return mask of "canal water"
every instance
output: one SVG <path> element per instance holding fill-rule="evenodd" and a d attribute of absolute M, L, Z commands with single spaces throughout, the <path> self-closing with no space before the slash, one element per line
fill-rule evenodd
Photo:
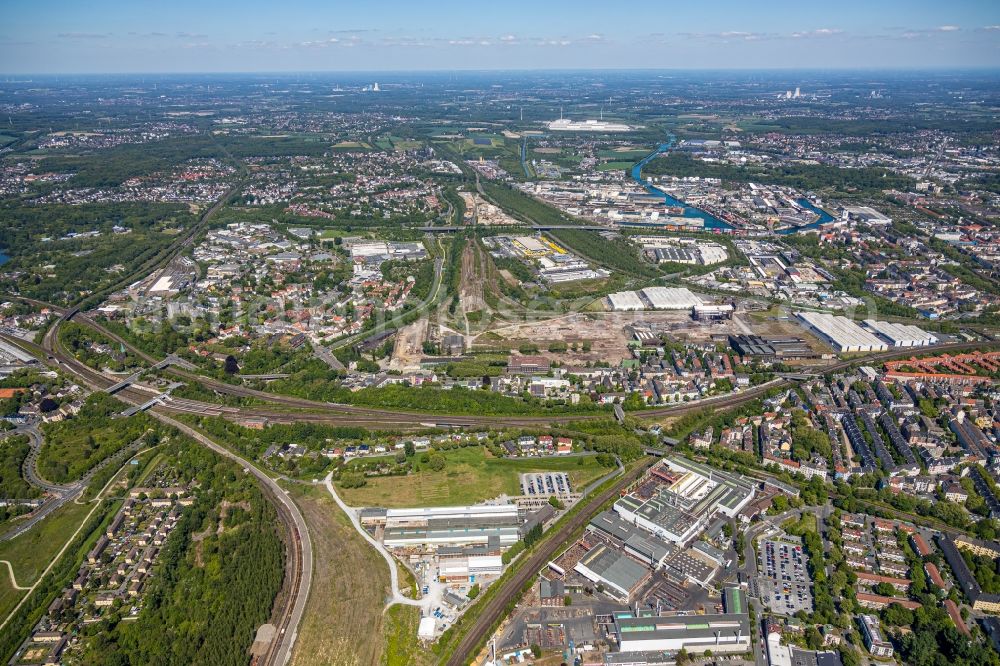
<path fill-rule="evenodd" d="M 642 170 L 645 165 L 658 156 L 666 153 L 673 148 L 675 140 L 672 135 L 668 142 L 662 144 L 653 152 L 645 157 L 634 165 L 631 170 L 631 177 L 650 194 L 663 199 L 666 206 L 684 208 L 683 217 L 703 219 L 705 230 L 717 230 L 729 232 L 735 229 L 732 225 L 701 209 L 691 206 L 661 190 L 642 177 Z M 803 207 L 816 213 L 819 217 L 815 222 L 799 227 L 792 227 L 776 232 L 780 234 L 789 234 L 816 228 L 835 219 L 833 216 L 812 204 L 804 198 L 799 198 L 798 203 Z"/>

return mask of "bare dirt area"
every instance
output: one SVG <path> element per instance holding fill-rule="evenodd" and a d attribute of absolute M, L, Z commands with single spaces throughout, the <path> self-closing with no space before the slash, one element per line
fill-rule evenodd
<path fill-rule="evenodd" d="M 484 346 L 505 346 L 516 348 L 524 344 L 534 344 L 544 353 L 550 343 L 557 342 L 571 345 L 576 344 L 581 350 L 585 343 L 589 344 L 590 351 L 568 351 L 564 353 L 549 353 L 545 355 L 553 359 L 572 364 L 603 360 L 613 363 L 627 357 L 626 336 L 621 326 L 608 326 L 602 313 L 573 313 L 541 321 L 512 324 L 492 329 L 491 341 Z"/>
<path fill-rule="evenodd" d="M 569 364 L 579 364 L 591 361 L 606 361 L 613 364 L 629 356 L 627 345 L 630 338 L 624 327 L 631 325 L 648 327 L 656 334 L 684 343 L 707 344 L 730 334 L 751 334 L 804 337 L 812 343 L 812 338 L 792 322 L 762 322 L 740 314 L 730 321 L 708 322 L 693 321 L 687 311 L 643 311 L 639 312 L 581 312 L 562 315 L 538 321 L 522 322 L 492 327 L 488 334 L 478 337 L 474 347 L 481 349 L 504 347 L 514 349 L 529 344 L 537 346 L 540 352 L 554 360 Z M 577 351 L 570 349 L 565 352 L 545 353 L 551 343 L 564 343 L 571 348 L 576 345 Z M 589 344 L 589 351 L 581 350 L 585 342 Z"/>
<path fill-rule="evenodd" d="M 461 279 L 459 289 L 460 306 L 465 313 L 483 310 L 486 306 L 484 295 L 484 281 L 482 269 L 480 264 L 481 258 L 473 243 L 469 241 L 463 250 L 461 266 Z"/>
<path fill-rule="evenodd" d="M 426 317 L 422 317 L 416 321 L 402 328 L 397 335 L 391 359 L 389 365 L 389 369 L 403 371 L 414 370 L 420 368 L 420 359 L 424 356 L 423 343 L 427 338 L 429 319 Z"/>
<path fill-rule="evenodd" d="M 385 644 L 379 638 L 385 629 L 383 610 L 389 588 L 389 573 L 380 555 L 363 540 L 322 487 L 297 487 L 292 490 L 292 495 L 299 506 L 309 527 L 314 551 L 314 581 L 291 660 L 292 666 L 367 666 L 382 663 Z"/>

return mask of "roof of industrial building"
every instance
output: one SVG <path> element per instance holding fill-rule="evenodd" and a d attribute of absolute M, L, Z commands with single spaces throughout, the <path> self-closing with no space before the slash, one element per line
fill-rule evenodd
<path fill-rule="evenodd" d="M 937 337 L 915 326 L 871 319 L 866 319 L 863 323 L 867 328 L 893 343 L 906 343 L 931 344 L 937 341 Z"/>
<path fill-rule="evenodd" d="M 611 510 L 607 510 L 596 516 L 590 523 L 590 528 L 604 533 L 618 540 L 635 553 L 654 562 L 658 562 L 665 558 L 670 552 L 670 548 L 663 542 L 650 536 L 647 532 L 624 520 Z"/>
<path fill-rule="evenodd" d="M 387 519 L 425 518 L 430 519 L 468 518 L 474 518 L 479 516 L 506 517 L 518 517 L 518 507 L 512 503 L 503 505 L 485 505 L 442 507 L 424 507 L 387 509 L 386 514 Z"/>
<path fill-rule="evenodd" d="M 746 613 L 659 617 L 633 617 L 629 614 L 615 613 L 615 620 L 620 640 L 663 640 L 693 638 L 713 638 L 718 634 L 741 634 L 748 642 L 750 628 L 749 617 Z"/>
<path fill-rule="evenodd" d="M 754 492 L 753 483 L 741 477 L 680 456 L 672 456 L 665 461 L 669 466 L 693 472 L 710 479 L 719 485 L 704 499 L 716 505 L 722 506 L 728 509 L 733 509 Z"/>
<path fill-rule="evenodd" d="M 734 614 L 738 614 L 747 612 L 746 596 L 740 588 L 736 587 L 726 587 L 723 592 L 723 604 L 727 613 Z"/>
<path fill-rule="evenodd" d="M 614 310 L 624 310 L 629 309 L 640 310 L 645 308 L 636 291 L 626 291 L 608 294 L 608 300 Z"/>
<path fill-rule="evenodd" d="M 649 572 L 647 568 L 631 559 L 621 552 L 602 544 L 589 551 L 580 559 L 579 563 L 600 577 L 624 590 L 633 590 Z"/>
<path fill-rule="evenodd" d="M 846 317 L 814 312 L 796 312 L 798 317 L 819 332 L 842 348 L 859 347 L 885 348 L 886 344 L 883 340 L 865 330 Z"/>
<path fill-rule="evenodd" d="M 704 304 L 701 299 L 686 288 L 672 288 L 658 286 L 654 287 L 648 287 L 641 290 L 642 298 L 648 302 L 654 309 L 689 309 L 694 306 Z"/>
<path fill-rule="evenodd" d="M 621 498 L 615 505 L 620 505 L 654 524 L 673 535 L 683 535 L 688 528 L 697 521 L 697 517 L 681 508 L 669 503 L 668 497 L 673 494 L 661 488 L 660 494 L 645 501 L 632 495 Z"/>

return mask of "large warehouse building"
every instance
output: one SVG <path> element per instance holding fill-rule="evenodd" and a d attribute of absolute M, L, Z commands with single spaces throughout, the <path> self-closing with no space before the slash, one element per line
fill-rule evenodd
<path fill-rule="evenodd" d="M 607 298 L 609 308 L 614 311 L 636 311 L 645 309 L 644 304 L 635 291 L 627 291 L 609 294 Z"/>
<path fill-rule="evenodd" d="M 937 337 L 915 326 L 868 319 L 863 322 L 864 326 L 894 347 L 904 347 L 927 346 L 938 343 Z"/>
<path fill-rule="evenodd" d="M 670 483 L 665 487 L 661 486 L 651 497 L 644 499 L 631 494 L 621 498 L 614 505 L 614 510 L 625 522 L 639 527 L 670 543 L 681 545 L 691 542 L 709 523 L 716 514 L 720 513 L 730 518 L 735 518 L 754 497 L 754 485 L 738 475 L 726 473 L 679 456 L 671 456 L 653 468 L 652 474 Z"/>
<path fill-rule="evenodd" d="M 833 347 L 836 352 L 861 352 L 884 351 L 888 349 L 888 344 L 878 337 L 862 328 L 846 317 L 814 312 L 799 312 L 795 314 L 800 321 Z"/>
<path fill-rule="evenodd" d="M 629 557 L 620 551 L 611 548 L 604 544 L 600 544 L 584 555 L 574 567 L 575 571 L 596 584 L 603 586 L 605 592 L 625 603 L 629 603 L 633 594 L 650 578 L 652 571 Z"/>
<path fill-rule="evenodd" d="M 671 288 L 658 286 L 643 288 L 640 293 L 643 299 L 653 308 L 659 310 L 689 310 L 695 306 L 703 304 L 702 300 L 686 288 Z"/>
<path fill-rule="evenodd" d="M 612 293 L 607 298 L 609 308 L 615 311 L 630 311 L 650 309 L 659 310 L 691 310 L 695 307 L 704 305 L 702 299 L 694 294 L 688 288 L 671 288 L 658 286 L 645 288 L 638 292 L 632 291 Z"/>
<path fill-rule="evenodd" d="M 644 500 L 630 494 L 618 500 L 614 505 L 614 511 L 626 521 L 644 529 L 669 543 L 682 544 L 689 542 L 708 526 L 708 515 L 699 516 L 686 511 L 674 495 L 664 488 L 654 497 Z"/>
<path fill-rule="evenodd" d="M 518 541 L 521 522 L 517 505 L 485 505 L 450 507 L 387 509 L 383 544 L 390 548 L 408 548 L 486 544 L 493 536 L 501 547 L 508 547 Z"/>

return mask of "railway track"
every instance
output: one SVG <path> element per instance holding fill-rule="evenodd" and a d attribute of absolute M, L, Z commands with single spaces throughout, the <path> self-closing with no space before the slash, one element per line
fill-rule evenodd
<path fill-rule="evenodd" d="M 299 509 L 277 483 L 253 463 L 214 441 L 195 429 L 171 417 L 167 408 L 155 407 L 148 411 L 152 417 L 184 433 L 216 453 L 237 463 L 247 472 L 254 475 L 275 506 L 281 520 L 288 527 L 288 560 L 286 564 L 286 574 L 290 580 L 286 599 L 276 614 L 276 634 L 264 656 L 256 663 L 268 666 L 280 666 L 287 662 L 297 634 L 297 629 L 305 608 L 312 580 L 312 547 L 307 525 Z M 57 329 L 55 325 L 45 337 L 41 346 L 18 341 L 30 351 L 46 353 L 93 390 L 103 390 L 118 382 L 80 362 L 62 348 L 57 335 L 51 333 Z M 148 390 L 130 385 L 115 394 L 125 402 L 136 405 L 145 403 L 150 397 Z"/>
<path fill-rule="evenodd" d="M 606 418 L 606 414 L 531 416 L 494 415 L 490 416 L 427 414 L 324 402 L 282 395 L 227 383 L 175 367 L 168 367 L 166 372 L 181 379 L 196 383 L 221 394 L 259 399 L 264 402 L 304 410 L 295 414 L 257 407 L 223 408 L 217 405 L 188 401 L 176 411 L 195 413 L 212 413 L 219 410 L 236 418 L 262 418 L 284 423 L 303 421 L 323 423 L 362 425 L 370 427 L 424 427 L 428 424 L 439 427 L 466 427 L 499 425 L 533 427 L 547 427 L 568 422 Z M 636 417 L 650 419 L 679 416 L 709 408 L 726 409 L 755 400 L 771 389 L 791 387 L 802 380 L 782 379 L 738 393 L 681 404 L 654 408 L 633 413 Z M 823 373 L 834 373 L 862 363 L 875 363 L 896 358 L 905 358 L 919 352 L 911 347 L 874 354 L 868 357 L 843 361 L 818 369 Z M 77 319 L 125 347 L 151 365 L 160 362 L 84 314 L 78 314 Z M 1000 342 L 961 342 L 932 347 L 934 352 L 956 352 L 975 348 L 1000 347 Z M 57 328 L 58 322 L 49 332 Z"/>
<path fill-rule="evenodd" d="M 556 414 L 540 416 L 491 415 L 487 416 L 422 413 L 326 402 L 278 394 L 224 382 L 170 365 L 164 372 L 183 380 L 199 384 L 208 389 L 226 395 L 251 398 L 301 411 L 294 413 L 266 407 L 230 407 L 192 400 L 171 399 L 177 405 L 165 407 L 176 412 L 221 415 L 237 418 L 266 418 L 274 422 L 289 423 L 298 421 L 391 428 L 504 426 L 543 427 L 570 422 L 607 418 L 610 414 Z M 785 378 L 737 393 L 675 405 L 656 407 L 632 413 L 639 419 L 652 419 L 679 416 L 709 408 L 726 409 L 753 401 L 772 389 L 792 387 L 803 380 Z M 816 369 L 820 374 L 835 373 L 860 364 L 876 364 L 886 360 L 905 358 L 921 352 L 957 352 L 971 349 L 1000 348 L 1000 341 L 951 343 L 930 348 L 901 348 L 840 362 Z M 90 316 L 29 299 L 24 300 L 52 308 L 63 316 L 47 332 L 42 346 L 52 355 L 52 339 L 57 337 L 57 329 L 63 320 L 72 318 L 120 344 L 151 366 L 161 362 L 95 321 Z M 63 356 L 57 356 L 63 363 L 74 359 Z"/>
<path fill-rule="evenodd" d="M 561 525 L 554 534 L 545 540 L 516 571 L 512 577 L 501 583 L 501 590 L 489 599 L 474 622 L 466 631 L 445 663 L 449 666 L 466 666 L 479 646 L 485 642 L 493 628 L 502 618 L 511 602 L 520 596 L 522 588 L 547 564 L 574 532 L 584 526 L 609 501 L 642 475 L 655 460 L 650 458 L 627 473 L 610 487 L 589 499 L 582 509 Z"/>

